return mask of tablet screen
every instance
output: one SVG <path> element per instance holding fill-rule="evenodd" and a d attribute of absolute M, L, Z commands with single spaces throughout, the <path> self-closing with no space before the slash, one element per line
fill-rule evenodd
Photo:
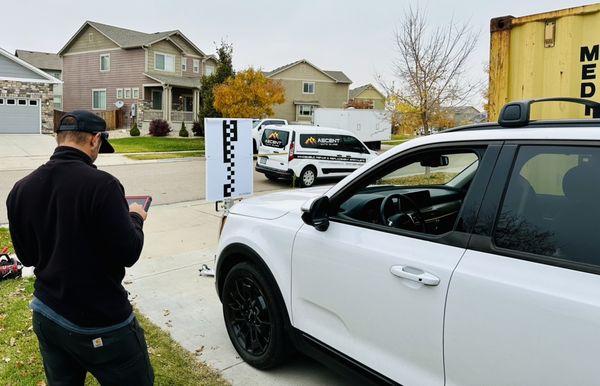
<path fill-rule="evenodd" d="M 125 197 L 129 206 L 130 204 L 136 203 L 140 205 L 144 208 L 144 211 L 148 211 L 149 208 L 152 201 L 152 197 L 150 196 L 127 196 Z"/>

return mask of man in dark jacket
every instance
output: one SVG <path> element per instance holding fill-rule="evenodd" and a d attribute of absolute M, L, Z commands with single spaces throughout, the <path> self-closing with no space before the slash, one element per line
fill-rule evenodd
<path fill-rule="evenodd" d="M 126 292 L 121 283 L 125 273 L 125 267 L 131 267 L 139 258 L 143 244 L 143 224 L 147 214 L 139 204 L 128 206 L 122 185 L 115 177 L 96 168 L 93 164 L 99 153 L 115 151 L 108 142 L 105 121 L 94 114 L 84 111 L 75 111 L 62 118 L 57 133 L 58 146 L 48 162 L 15 184 L 7 199 L 7 205 L 11 236 L 18 257 L 25 266 L 33 266 L 36 277 L 34 295 L 31 305 L 33 312 L 33 327 L 37 336 L 49 385 L 83 385 L 86 373 L 91 372 L 102 385 L 153 385 L 153 371 L 149 361 L 144 334 L 134 315 Z"/>

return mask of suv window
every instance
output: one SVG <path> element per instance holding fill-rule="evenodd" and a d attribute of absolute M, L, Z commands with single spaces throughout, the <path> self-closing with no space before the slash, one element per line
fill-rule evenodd
<path fill-rule="evenodd" d="M 284 130 L 272 129 L 265 129 L 262 136 L 262 144 L 266 146 L 279 148 L 283 148 L 287 145 L 289 136 L 289 132 Z"/>
<path fill-rule="evenodd" d="M 508 249 L 552 257 L 575 262 L 600 266 L 600 239 L 597 228 L 600 217 L 600 148 L 571 146 L 522 146 L 519 150 L 495 226 L 494 241 L 497 246 Z"/>
<path fill-rule="evenodd" d="M 389 166 L 375 172 L 363 183 L 353 189 L 353 193 L 339 205 L 338 216 L 342 219 L 383 226 L 397 230 L 416 232 L 431 235 L 441 235 L 453 230 L 470 186 L 478 170 L 479 160 L 484 154 L 485 148 L 470 149 L 458 148 L 443 150 L 427 150 L 408 156 Z"/>

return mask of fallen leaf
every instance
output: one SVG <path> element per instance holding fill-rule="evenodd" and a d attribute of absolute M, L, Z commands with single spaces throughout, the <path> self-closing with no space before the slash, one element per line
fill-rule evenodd
<path fill-rule="evenodd" d="M 3 360 L 4 362 L 9 363 L 11 360 L 12 359 L 8 357 L 4 357 Z"/>
<path fill-rule="evenodd" d="M 170 311 L 168 309 L 164 309 L 163 312 L 163 316 L 167 316 L 170 315 Z"/>
<path fill-rule="evenodd" d="M 16 339 L 13 337 L 11 337 L 9 341 L 9 344 L 12 348 L 16 343 Z"/>
<path fill-rule="evenodd" d="M 125 280 L 123 283 L 127 285 L 130 284 L 132 284 L 132 281 L 130 280 Z"/>

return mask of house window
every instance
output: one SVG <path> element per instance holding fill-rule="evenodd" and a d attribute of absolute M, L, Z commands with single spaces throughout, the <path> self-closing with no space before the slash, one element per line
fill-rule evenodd
<path fill-rule="evenodd" d="M 172 55 L 159 53 L 155 53 L 155 69 L 161 71 L 174 72 L 175 70 L 175 57 Z"/>
<path fill-rule="evenodd" d="M 0 105 L 4 105 L 4 99 L 0 99 Z"/>
<path fill-rule="evenodd" d="M 53 102 L 55 109 L 61 110 L 62 106 L 62 96 L 60 95 L 55 95 L 53 98 Z"/>
<path fill-rule="evenodd" d="M 139 88 L 132 88 L 132 99 L 136 100 L 139 99 Z"/>
<path fill-rule="evenodd" d="M 123 99 L 123 88 L 117 88 L 116 91 L 116 98 L 119 99 Z"/>
<path fill-rule="evenodd" d="M 93 90 L 92 91 L 92 108 L 95 110 L 105 110 L 106 108 L 106 89 L 95 89 Z"/>
<path fill-rule="evenodd" d="M 157 90 L 153 90 L 152 93 L 152 109 L 155 110 L 162 110 L 162 91 Z"/>
<path fill-rule="evenodd" d="M 302 104 L 300 105 L 299 106 L 299 115 L 304 116 L 309 116 L 309 117 L 313 115 L 314 105 L 306 105 Z"/>
<path fill-rule="evenodd" d="M 186 57 L 182 57 L 181 60 L 181 70 L 185 72 L 186 70 L 187 72 L 187 59 Z"/>
<path fill-rule="evenodd" d="M 208 76 L 212 75 L 214 72 L 214 66 L 210 65 L 206 65 L 205 68 L 205 75 Z"/>
<path fill-rule="evenodd" d="M 131 88 L 125 88 L 124 91 L 124 99 L 131 99 Z"/>
<path fill-rule="evenodd" d="M 18 105 L 22 106 L 26 106 L 27 104 L 27 100 L 23 99 L 19 99 L 18 101 Z"/>
<path fill-rule="evenodd" d="M 314 94 L 315 92 L 315 82 L 303 82 L 303 94 Z"/>
<path fill-rule="evenodd" d="M 37 104 L 37 100 L 29 100 L 29 105 L 32 106 L 37 106 L 38 102 Z"/>
<path fill-rule="evenodd" d="M 101 55 L 100 56 L 100 71 L 102 72 L 106 72 L 110 71 L 110 54 L 103 54 Z"/>
<path fill-rule="evenodd" d="M 6 102 L 7 105 L 15 105 L 16 103 L 15 99 L 7 99 Z"/>
<path fill-rule="evenodd" d="M 199 73 L 200 69 L 200 61 L 198 59 L 194 59 L 193 62 L 193 72 L 195 73 Z"/>

